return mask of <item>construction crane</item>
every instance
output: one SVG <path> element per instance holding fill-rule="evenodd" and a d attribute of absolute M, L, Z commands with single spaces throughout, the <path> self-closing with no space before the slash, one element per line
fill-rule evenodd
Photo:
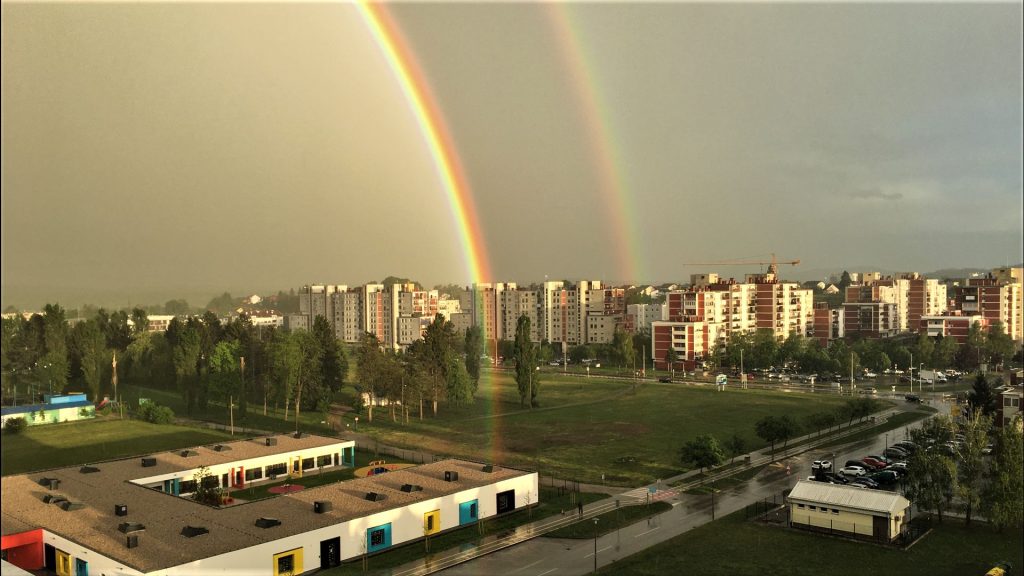
<path fill-rule="evenodd" d="M 682 265 L 695 266 L 722 266 L 745 265 L 762 265 L 769 264 L 771 270 L 777 270 L 778 264 L 798 265 L 801 260 L 777 261 L 775 254 L 772 252 L 770 261 L 756 260 L 728 260 L 704 262 L 691 262 L 685 263 Z"/>

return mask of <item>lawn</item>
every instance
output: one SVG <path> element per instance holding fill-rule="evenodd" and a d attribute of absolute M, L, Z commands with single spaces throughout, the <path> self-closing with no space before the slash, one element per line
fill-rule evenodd
<path fill-rule="evenodd" d="M 17 435 L 5 434 L 0 449 L 0 459 L 4 475 L 15 474 L 152 453 L 221 442 L 233 438 L 228 434 L 218 431 L 171 425 L 157 425 L 135 420 L 102 417 L 92 420 L 29 427 Z"/>
<path fill-rule="evenodd" d="M 816 576 L 820 574 L 859 576 L 876 571 L 889 574 L 982 575 L 998 561 L 1008 560 L 1016 567 L 1024 565 L 1024 539 L 1020 531 L 1008 530 L 1001 534 L 987 526 L 976 522 L 968 529 L 960 521 L 947 519 L 943 524 L 935 524 L 935 530 L 908 550 L 895 549 L 745 521 L 743 510 L 705 525 L 603 568 L 602 574 L 655 575 L 677 573 L 680 566 L 686 566 L 686 574 L 699 574 L 707 576 L 745 574 L 800 576 Z"/>
<path fill-rule="evenodd" d="M 424 418 L 420 420 L 417 406 L 411 406 L 409 424 L 392 421 L 389 408 L 376 407 L 372 423 L 364 409 L 358 424 L 360 433 L 366 433 L 382 444 L 536 469 L 544 475 L 612 485 L 638 485 L 686 471 L 678 461 L 678 450 L 683 442 L 702 433 L 710 433 L 722 441 L 736 433 L 745 439 L 749 451 L 765 445 L 754 433 L 753 422 L 768 414 L 789 414 L 798 421 L 810 413 L 828 411 L 848 400 L 839 396 L 755 390 L 731 390 L 719 393 L 712 388 L 645 382 L 635 387 L 632 379 L 583 378 L 545 373 L 539 395 L 540 406 L 531 410 L 520 405 L 518 393 L 512 374 L 484 372 L 474 404 L 458 407 L 441 403 L 436 418 L 431 413 L 429 402 L 425 402 Z M 245 427 L 281 431 L 294 430 L 295 423 L 282 421 L 283 410 L 270 408 L 268 416 L 262 416 L 262 406 L 250 405 Z M 168 391 L 137 389 L 136 393 L 173 407 L 179 416 L 184 415 L 179 395 Z M 303 413 L 301 429 L 312 433 L 331 434 L 320 413 Z M 211 405 L 208 410 L 191 416 L 224 423 L 228 412 L 223 406 Z M 354 403 L 354 389 L 347 385 L 335 400 L 347 404 Z M 344 421 L 354 429 L 354 413 L 348 413 Z M 240 427 L 242 420 L 236 412 L 235 423 Z"/>
<path fill-rule="evenodd" d="M 372 425 L 361 418 L 360 430 L 370 432 L 383 443 L 494 461 L 538 469 L 542 474 L 588 482 L 627 485 L 637 485 L 685 471 L 678 461 L 678 448 L 684 441 L 702 433 L 710 433 L 723 441 L 735 433 L 745 438 L 749 450 L 765 445 L 754 433 L 753 422 L 768 414 L 789 414 L 798 420 L 810 413 L 830 410 L 847 400 L 833 395 L 812 395 L 750 390 L 732 390 L 724 392 L 675 384 L 643 383 L 634 394 L 631 381 L 550 377 L 542 383 L 540 409 L 521 409 L 513 380 L 507 375 L 494 375 L 487 387 L 483 383 L 475 405 L 463 409 L 441 409 L 438 418 L 412 419 L 408 425 L 377 416 Z"/>

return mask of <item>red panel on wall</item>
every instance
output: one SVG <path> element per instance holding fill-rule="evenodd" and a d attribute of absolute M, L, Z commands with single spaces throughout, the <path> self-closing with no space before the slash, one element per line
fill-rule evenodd
<path fill-rule="evenodd" d="M 44 568 L 43 551 L 43 529 L 34 530 L 17 534 L 0 536 L 0 548 L 6 553 L 7 561 L 16 566 L 25 570 L 38 570 Z"/>

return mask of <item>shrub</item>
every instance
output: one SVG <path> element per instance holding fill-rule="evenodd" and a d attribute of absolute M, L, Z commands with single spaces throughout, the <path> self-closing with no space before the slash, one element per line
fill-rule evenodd
<path fill-rule="evenodd" d="M 137 417 L 145 421 L 156 424 L 168 424 L 173 423 L 174 413 L 171 408 L 164 406 L 160 406 L 150 402 L 140 406 L 137 412 Z"/>
<path fill-rule="evenodd" d="M 4 425 L 5 432 L 11 434 L 18 434 L 27 427 L 27 421 L 22 417 L 15 417 L 7 420 Z"/>

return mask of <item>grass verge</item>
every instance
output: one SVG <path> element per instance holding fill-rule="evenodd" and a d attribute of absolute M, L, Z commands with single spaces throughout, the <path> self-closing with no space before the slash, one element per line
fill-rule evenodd
<path fill-rule="evenodd" d="M 986 525 L 975 522 L 968 528 L 959 520 L 947 520 L 909 550 L 890 548 L 805 532 L 789 528 L 768 526 L 745 520 L 743 510 L 715 521 L 600 569 L 601 574 L 630 575 L 661 575 L 678 573 L 680 566 L 686 566 L 686 573 L 707 576 L 729 576 L 755 573 L 761 576 L 815 576 L 825 573 L 838 576 L 861 576 L 865 573 L 959 575 L 983 574 L 997 562 L 1007 560 L 1018 566 L 1024 565 L 1024 537 L 1020 531 L 997 532 Z"/>
<path fill-rule="evenodd" d="M 544 537 L 557 538 L 584 539 L 591 539 L 614 531 L 620 528 L 634 523 L 639 520 L 670 510 L 672 506 L 669 502 L 660 501 L 648 504 L 623 507 L 596 517 L 598 520 L 597 524 L 590 518 L 582 522 L 575 523 L 544 535 Z"/>
<path fill-rule="evenodd" d="M 0 445 L 0 459 L 3 475 L 18 474 L 47 469 L 95 462 L 216 443 L 244 437 L 239 435 L 233 437 L 225 432 L 174 425 L 158 425 L 134 420 L 111 418 L 89 420 L 29 427 L 17 435 L 5 434 Z"/>

